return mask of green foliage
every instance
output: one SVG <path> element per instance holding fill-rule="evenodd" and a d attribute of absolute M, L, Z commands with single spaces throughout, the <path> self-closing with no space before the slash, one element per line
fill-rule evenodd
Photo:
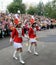
<path fill-rule="evenodd" d="M 45 16 L 52 18 L 56 18 L 56 0 L 51 1 L 53 2 L 48 2 L 45 6 L 44 13 L 45 11 L 44 15 L 45 13 Z"/>
<path fill-rule="evenodd" d="M 39 4 L 37 6 L 37 11 L 38 15 L 43 15 L 44 10 L 44 6 L 43 2 L 39 2 Z"/>
<path fill-rule="evenodd" d="M 52 0 L 54 1 L 49 2 L 44 5 L 43 2 L 39 2 L 39 3 L 36 8 L 36 5 L 35 7 L 31 7 L 31 5 L 27 11 L 27 13 L 31 14 L 35 14 L 33 13 L 40 15 L 47 16 L 45 17 L 55 18 L 56 20 L 56 0 Z"/>
<path fill-rule="evenodd" d="M 27 11 L 28 15 L 29 14 L 35 15 L 33 14 L 41 15 L 52 18 L 56 18 L 56 0 L 52 0 L 54 1 L 49 2 L 44 5 L 43 2 L 38 2 L 40 3 L 36 6 L 30 6 L 28 10 Z M 25 13 L 26 9 L 26 8 L 25 4 L 22 4 L 22 0 L 13 0 L 13 1 L 10 5 L 9 4 L 7 8 L 10 13 L 17 13 L 17 12 L 19 9 L 21 13 Z"/>
<path fill-rule="evenodd" d="M 44 5 L 41 1 L 37 6 L 38 7 L 34 6 L 33 8 L 31 5 L 27 11 L 28 14 L 34 14 L 43 15 L 43 13 L 44 9 L 43 11 L 44 7 L 43 9 Z"/>
<path fill-rule="evenodd" d="M 26 8 L 24 4 L 22 4 L 22 0 L 14 0 L 14 2 L 12 2 L 9 6 L 8 4 L 7 8 L 10 13 L 17 13 L 18 11 L 19 9 L 21 13 L 25 13 L 25 10 Z M 19 5 L 19 3 L 20 3 L 20 4 Z"/>
<path fill-rule="evenodd" d="M 18 2 L 16 3 L 22 4 L 22 0 L 14 0 L 14 2 Z"/>
<path fill-rule="evenodd" d="M 45 16 L 50 17 L 51 15 L 52 10 L 50 2 L 48 2 L 45 6 L 44 10 L 44 14 Z"/>
<path fill-rule="evenodd" d="M 36 12 L 36 7 L 33 7 L 31 5 L 27 11 L 28 14 L 34 15 Z"/>

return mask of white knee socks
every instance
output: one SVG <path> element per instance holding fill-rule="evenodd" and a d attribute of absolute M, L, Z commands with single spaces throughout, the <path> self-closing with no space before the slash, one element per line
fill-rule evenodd
<path fill-rule="evenodd" d="M 22 58 L 22 52 L 20 52 L 16 50 L 15 49 L 13 56 L 13 58 L 17 60 L 19 58 L 16 57 L 17 51 L 19 53 L 19 57 L 20 63 L 24 64 L 25 63 Z"/>
<path fill-rule="evenodd" d="M 37 55 L 39 54 L 36 52 L 37 46 L 34 46 L 34 54 Z"/>
<path fill-rule="evenodd" d="M 28 50 L 31 54 L 31 43 L 29 43 Z"/>
<path fill-rule="evenodd" d="M 16 57 L 17 51 L 16 49 L 13 54 L 13 58 L 17 60 L 19 58 Z"/>
<path fill-rule="evenodd" d="M 22 52 L 19 52 L 19 57 L 20 63 L 24 64 L 25 63 L 22 58 Z"/>

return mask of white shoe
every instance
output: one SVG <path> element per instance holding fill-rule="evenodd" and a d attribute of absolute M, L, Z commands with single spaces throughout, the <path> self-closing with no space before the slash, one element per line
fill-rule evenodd
<path fill-rule="evenodd" d="M 20 62 L 21 64 L 25 64 L 25 63 L 22 59 Z"/>
<path fill-rule="evenodd" d="M 34 52 L 34 55 L 38 55 L 38 53 L 36 52 Z"/>
<path fill-rule="evenodd" d="M 31 53 L 31 50 L 28 50 L 29 53 Z"/>
<path fill-rule="evenodd" d="M 18 60 L 18 58 L 14 56 L 13 55 L 13 59 Z"/>

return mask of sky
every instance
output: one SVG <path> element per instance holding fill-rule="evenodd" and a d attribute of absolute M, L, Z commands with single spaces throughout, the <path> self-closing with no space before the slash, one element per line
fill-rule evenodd
<path fill-rule="evenodd" d="M 53 1 L 51 0 L 23 0 L 23 3 L 28 4 L 26 5 L 33 4 L 37 4 L 41 1 L 43 1 L 44 5 L 45 4 L 49 1 Z M 7 5 L 11 3 L 13 0 L 0 0 L 0 10 L 6 10 Z"/>

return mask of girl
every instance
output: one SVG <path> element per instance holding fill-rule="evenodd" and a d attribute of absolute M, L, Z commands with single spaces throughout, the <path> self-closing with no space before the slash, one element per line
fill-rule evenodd
<path fill-rule="evenodd" d="M 17 60 L 18 58 L 16 56 L 17 52 L 19 52 L 18 56 L 19 54 L 19 57 L 20 63 L 24 64 L 25 63 L 22 58 L 22 50 L 23 44 L 22 46 L 23 39 L 22 41 L 22 36 L 24 36 L 24 32 L 21 27 L 21 23 L 17 24 L 16 23 L 16 28 L 14 28 L 14 30 L 12 32 L 10 41 L 11 43 L 13 39 L 14 44 L 13 45 L 15 49 L 13 56 L 13 58 Z"/>
<path fill-rule="evenodd" d="M 32 53 L 31 52 L 31 46 L 34 45 L 34 54 L 37 55 L 39 54 L 36 52 L 37 45 L 37 41 L 36 38 L 37 40 L 36 32 L 35 23 L 34 23 L 30 25 L 29 30 L 29 34 L 28 32 L 29 37 L 29 41 L 28 52 Z"/>

